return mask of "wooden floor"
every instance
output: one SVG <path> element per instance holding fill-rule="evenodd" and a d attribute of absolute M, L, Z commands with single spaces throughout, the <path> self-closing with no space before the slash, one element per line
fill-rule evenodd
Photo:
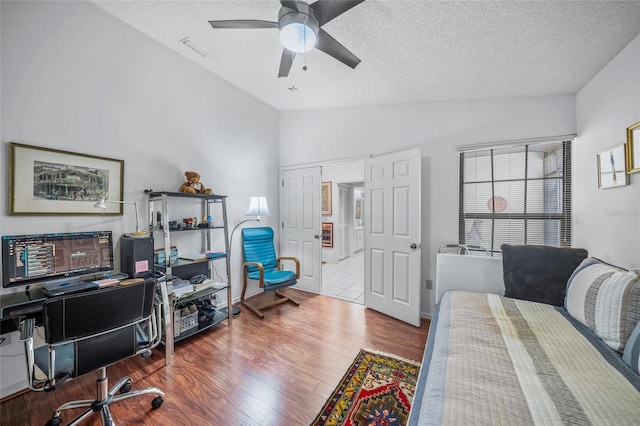
<path fill-rule="evenodd" d="M 359 305 L 320 295 L 289 289 L 302 302 L 300 306 L 285 304 L 265 311 L 265 320 L 260 320 L 245 309 L 229 328 L 225 323 L 177 344 L 173 361 L 169 366 L 164 366 L 164 346 L 158 347 L 149 359 L 132 358 L 109 368 L 110 386 L 127 373 L 134 379 L 133 389 L 156 385 L 165 392 L 164 404 L 158 409 L 151 411 L 151 394 L 112 405 L 113 416 L 119 425 L 242 425 L 250 426 L 289 425 L 308 425 L 315 417 L 361 348 L 375 349 L 418 361 L 422 358 L 428 330 L 429 321 L 424 319 L 419 329 Z M 0 425 L 44 425 L 58 405 L 70 400 L 95 398 L 95 376 L 89 374 L 64 384 L 53 393 L 29 392 L 0 403 Z M 99 416 L 95 415 L 86 424 L 99 424 Z M 62 416 L 65 423 L 73 418 L 73 414 L 67 413 Z"/>

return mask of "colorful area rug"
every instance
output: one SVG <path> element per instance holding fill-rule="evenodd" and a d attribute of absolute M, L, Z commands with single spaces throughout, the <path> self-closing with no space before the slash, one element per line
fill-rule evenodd
<path fill-rule="evenodd" d="M 418 375 L 421 363 L 400 358 L 393 355 L 361 349 L 351 366 L 314 421 L 311 426 L 373 426 L 386 425 L 399 426 L 406 425 L 414 394 Z"/>

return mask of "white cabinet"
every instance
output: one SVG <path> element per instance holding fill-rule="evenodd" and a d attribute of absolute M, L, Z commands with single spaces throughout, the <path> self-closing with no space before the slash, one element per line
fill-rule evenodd
<path fill-rule="evenodd" d="M 491 293 L 500 295 L 504 295 L 504 286 L 502 262 L 502 258 L 479 256 L 438 253 L 437 255 L 436 268 L 436 284 L 435 288 L 436 296 L 436 304 L 440 299 L 442 294 L 448 290 L 461 290 L 474 292 Z"/>
<path fill-rule="evenodd" d="M 358 227 L 354 229 L 354 253 L 361 252 L 364 248 L 364 228 L 362 227 Z"/>
<path fill-rule="evenodd" d="M 0 356 L 2 357 L 0 363 L 0 374 L 1 380 L 0 399 L 27 388 L 28 386 L 26 375 L 27 368 L 26 365 L 26 358 L 24 352 L 24 345 L 19 339 L 19 331 L 14 331 L 0 335 Z"/>

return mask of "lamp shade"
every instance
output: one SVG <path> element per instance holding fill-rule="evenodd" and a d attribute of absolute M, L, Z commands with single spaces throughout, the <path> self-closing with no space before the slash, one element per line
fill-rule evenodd
<path fill-rule="evenodd" d="M 266 197 L 260 196 L 252 196 L 250 200 L 250 204 L 249 208 L 246 213 L 246 216 L 257 216 L 259 220 L 259 216 L 270 216 L 270 212 L 268 206 Z"/>
<path fill-rule="evenodd" d="M 96 202 L 94 206 L 95 208 L 99 208 L 106 209 L 106 201 L 104 197 L 99 197 L 97 202 Z"/>

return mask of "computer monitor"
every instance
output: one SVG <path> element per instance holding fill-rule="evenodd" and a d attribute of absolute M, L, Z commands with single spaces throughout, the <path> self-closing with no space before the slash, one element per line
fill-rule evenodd
<path fill-rule="evenodd" d="M 2 236 L 2 284 L 4 288 L 29 285 L 65 278 L 94 274 L 114 270 L 113 239 L 111 231 L 91 231 L 85 232 Z"/>

